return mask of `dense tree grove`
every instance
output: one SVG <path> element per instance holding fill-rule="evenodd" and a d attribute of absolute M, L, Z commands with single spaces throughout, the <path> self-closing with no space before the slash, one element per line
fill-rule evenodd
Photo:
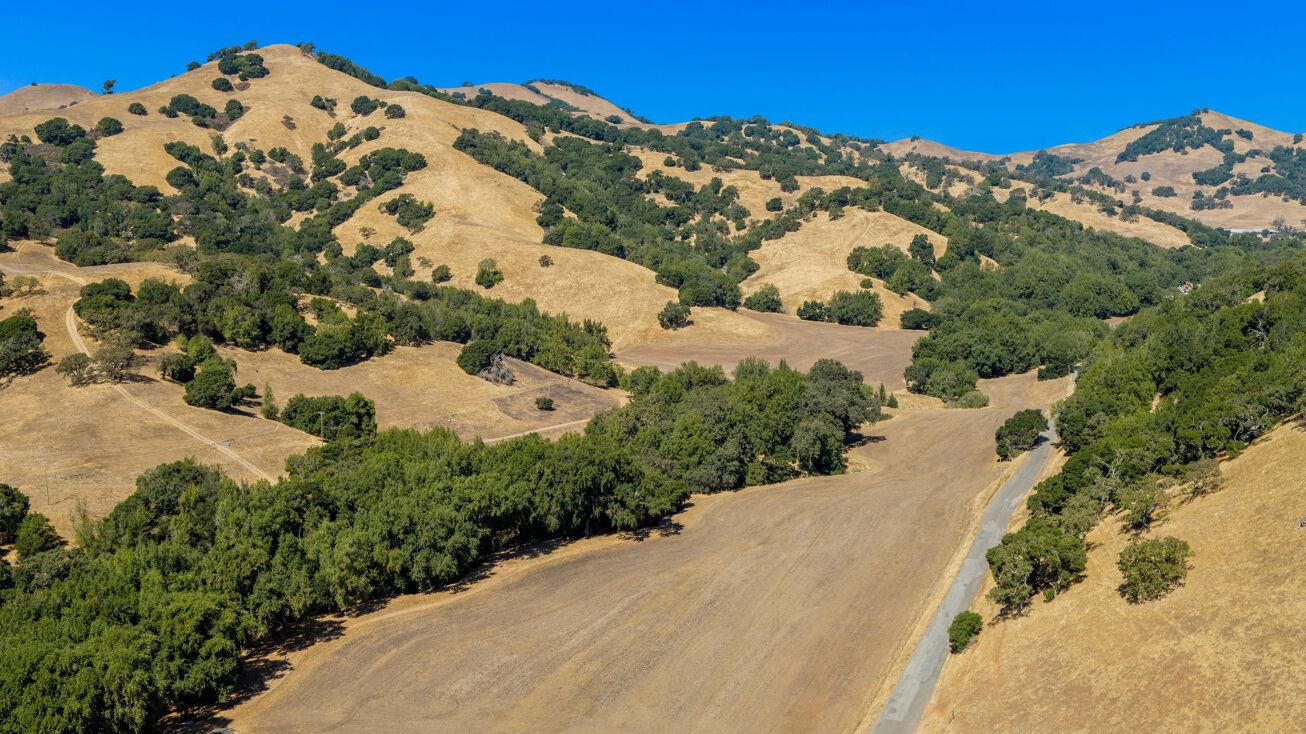
<path fill-rule="evenodd" d="M 819 362 L 808 375 L 748 360 L 730 381 L 719 369 L 688 365 L 665 375 L 646 368 L 631 375 L 632 402 L 596 418 L 586 433 L 549 441 L 533 435 L 498 444 L 464 443 L 448 430 L 374 432 L 369 403 L 360 397 L 291 399 L 287 419 L 313 427 L 343 417 L 329 443 L 288 461 L 288 476 L 275 484 L 237 485 L 213 469 L 188 460 L 160 466 L 139 477 L 136 491 L 102 520 L 83 524 L 76 548 L 64 548 L 41 516 L 26 515 L 20 500 L 0 506 L 1 531 L 15 524 L 20 550 L 17 566 L 0 566 L 0 706 L 3 731 L 142 731 L 171 707 L 212 701 L 233 687 L 241 668 L 241 650 L 307 616 L 403 592 L 430 590 L 454 580 L 489 553 L 520 544 L 647 525 L 679 509 L 691 490 L 714 491 L 796 474 L 839 470 L 846 433 L 878 413 L 878 405 L 862 388 L 860 375 L 832 362 Z"/>
<path fill-rule="evenodd" d="M 293 396 L 280 413 L 279 421 L 327 440 L 365 438 L 375 435 L 377 431 L 374 403 L 355 391 L 347 396 L 332 396 L 310 397 L 300 394 Z"/>
<path fill-rule="evenodd" d="M 1299 258 L 1269 266 L 1245 269 L 1209 280 L 1188 295 L 1167 300 L 1140 312 L 1090 352 L 1073 395 L 1057 411 L 1057 430 L 1069 458 L 1060 472 L 1039 484 L 1029 499 L 1030 517 L 1023 529 L 1006 537 L 988 555 L 997 584 L 991 596 L 1013 611 L 1024 607 L 1037 592 L 1052 597 L 1084 572 L 1084 536 L 1107 510 L 1118 511 L 1127 529 L 1145 528 L 1167 499 L 1166 484 L 1193 482 L 1196 495 L 1212 484 L 1210 458 L 1237 453 L 1284 418 L 1306 408 L 1306 260 Z M 1264 302 L 1247 298 L 1257 290 L 1266 293 Z"/>

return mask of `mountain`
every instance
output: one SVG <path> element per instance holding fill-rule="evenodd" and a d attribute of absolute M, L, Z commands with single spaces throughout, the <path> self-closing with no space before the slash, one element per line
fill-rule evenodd
<path fill-rule="evenodd" d="M 1210 110 L 1196 110 L 1190 115 L 1135 125 L 1093 142 L 1064 144 L 1038 151 L 1024 151 L 1001 156 L 961 150 L 929 140 L 908 138 L 881 145 L 880 150 L 900 158 L 911 153 L 969 163 L 997 163 L 1012 171 L 1027 169 L 1065 181 L 1072 181 L 1120 200 L 1124 204 L 1136 203 L 1199 220 L 1209 225 L 1244 231 L 1286 227 L 1301 228 L 1306 222 L 1306 147 L 1302 134 L 1286 133 Z"/>
<path fill-rule="evenodd" d="M 65 108 L 95 98 L 96 94 L 80 86 L 67 84 L 34 84 L 19 88 L 5 95 L 0 95 L 0 117 L 4 117 L 23 114 L 29 112 L 45 111 Z"/>

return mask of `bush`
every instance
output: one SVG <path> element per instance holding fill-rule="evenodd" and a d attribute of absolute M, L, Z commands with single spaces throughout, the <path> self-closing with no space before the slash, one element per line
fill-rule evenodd
<path fill-rule="evenodd" d="M 389 119 L 401 119 L 406 117 L 406 112 L 404 108 L 397 104 L 392 104 L 386 107 L 384 115 Z"/>
<path fill-rule="evenodd" d="M 663 329 L 672 330 L 682 328 L 690 324 L 690 307 L 674 301 L 668 301 L 660 311 L 658 315 L 659 324 Z"/>
<path fill-rule="evenodd" d="M 123 124 L 118 119 L 111 117 L 103 117 L 97 122 L 96 129 L 101 136 L 106 137 L 113 136 L 122 133 L 124 129 Z"/>
<path fill-rule="evenodd" d="M 996 450 L 1000 460 L 1009 460 L 1024 451 L 1031 449 L 1037 445 L 1041 433 L 1048 428 L 1048 420 L 1039 409 L 1026 409 L 1017 412 L 1003 423 L 995 432 Z"/>
<path fill-rule="evenodd" d="M 502 353 L 498 346 L 492 341 L 488 339 L 476 339 L 466 344 L 460 352 L 456 360 L 459 367 L 469 375 L 476 375 L 489 368 L 493 362 L 495 355 Z"/>
<path fill-rule="evenodd" d="M 20 561 L 25 561 L 40 553 L 58 548 L 63 545 L 63 540 L 53 528 L 46 516 L 40 513 L 29 513 L 19 522 L 15 535 L 15 550 Z"/>
<path fill-rule="evenodd" d="M 134 102 L 129 105 L 128 110 L 130 114 L 141 116 L 145 116 L 148 114 L 144 105 L 139 102 Z"/>
<path fill-rule="evenodd" d="M 1152 193 L 1154 196 L 1161 197 L 1174 197 L 1178 195 L 1172 186 L 1159 186 L 1152 189 Z"/>
<path fill-rule="evenodd" d="M 418 201 L 412 194 L 402 194 L 397 197 L 381 204 L 379 208 L 382 212 L 396 217 L 396 221 L 402 226 L 413 232 L 420 231 L 425 223 L 434 216 L 434 208 L 432 204 Z"/>
<path fill-rule="evenodd" d="M 1139 603 L 1163 597 L 1182 583 L 1189 569 L 1190 547 L 1186 542 L 1173 537 L 1135 541 L 1120 553 L 1117 565 L 1124 578 L 1119 590 L 1122 596 L 1132 603 Z"/>
<path fill-rule="evenodd" d="M 502 273 L 498 268 L 497 263 L 494 259 L 483 259 L 478 265 L 478 269 L 475 278 L 476 284 L 484 288 L 489 289 L 503 281 L 504 277 Z"/>
<path fill-rule="evenodd" d="M 366 96 L 357 96 L 351 103 L 351 110 L 356 114 L 362 116 L 367 116 L 383 105 L 380 101 Z"/>
<path fill-rule="evenodd" d="M 555 409 L 554 401 L 549 397 L 542 396 L 536 398 L 535 405 L 538 410 L 545 411 L 551 411 Z"/>
<path fill-rule="evenodd" d="M 814 300 L 809 300 L 800 305 L 795 314 L 801 319 L 813 321 L 830 321 L 830 313 L 828 307 L 823 302 Z"/>
<path fill-rule="evenodd" d="M 12 486 L 0 482 L 0 545 L 7 545 L 15 541 L 20 524 L 27 514 L 30 506 L 30 502 L 27 496 Z"/>
<path fill-rule="evenodd" d="M 214 357 L 203 362 L 191 380 L 185 384 L 184 400 L 188 405 L 223 411 L 231 409 L 239 397 L 234 380 L 234 372 L 233 363 Z"/>
<path fill-rule="evenodd" d="M 766 210 L 772 212 L 780 212 L 783 208 L 783 204 L 780 197 L 773 197 L 766 202 L 765 205 Z"/>
<path fill-rule="evenodd" d="M 66 146 L 85 137 L 86 133 L 85 129 L 75 124 L 71 124 L 64 118 L 56 117 L 35 126 L 34 130 L 39 140 L 44 143 L 61 147 Z"/>
<path fill-rule="evenodd" d="M 451 270 L 447 264 L 441 264 L 434 267 L 432 271 L 431 278 L 432 282 L 437 284 L 444 283 L 452 279 L 452 275 Z"/>
<path fill-rule="evenodd" d="M 229 119 L 233 121 L 240 119 L 247 111 L 241 102 L 237 100 L 232 99 L 227 101 L 224 107 L 224 112 Z"/>
<path fill-rule="evenodd" d="M 832 320 L 839 324 L 872 327 L 877 325 L 882 316 L 882 308 L 881 301 L 878 295 L 872 291 L 863 291 L 853 292 L 841 291 L 835 293 L 831 298 L 829 306 L 829 314 Z"/>
<path fill-rule="evenodd" d="M 956 615 L 949 627 L 948 634 L 951 653 L 959 653 L 966 649 L 977 635 L 981 632 L 983 625 L 983 618 L 977 613 L 966 610 Z"/>
<path fill-rule="evenodd" d="M 212 80 L 211 85 L 214 89 L 220 92 L 229 93 L 234 91 L 234 87 L 230 80 L 224 77 L 219 77 Z"/>
<path fill-rule="evenodd" d="M 280 415 L 280 422 L 319 437 L 327 441 L 343 438 L 362 438 L 374 436 L 377 430 L 374 402 L 355 392 L 346 397 L 334 396 L 308 397 L 302 394 L 295 395 L 286 404 Z"/>
<path fill-rule="evenodd" d="M 977 409 L 986 407 L 989 403 L 989 399 L 987 395 L 978 390 L 970 390 L 957 398 L 947 403 L 947 407 L 958 409 Z"/>
<path fill-rule="evenodd" d="M 905 311 L 900 315 L 900 328 L 910 330 L 928 330 L 938 325 L 940 318 L 931 312 L 918 308 L 913 308 Z"/>
<path fill-rule="evenodd" d="M 772 284 L 765 284 L 752 294 L 745 298 L 743 303 L 744 307 L 754 311 L 780 313 L 784 311 L 778 288 Z"/>
<path fill-rule="evenodd" d="M 553 266 L 553 260 L 549 255 L 545 254 L 540 256 L 538 260 L 539 265 L 543 268 L 547 268 Z"/>

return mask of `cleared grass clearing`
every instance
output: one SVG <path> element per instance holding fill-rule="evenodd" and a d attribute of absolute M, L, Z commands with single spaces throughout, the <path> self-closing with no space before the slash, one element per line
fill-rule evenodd
<path fill-rule="evenodd" d="M 398 730 L 459 731 L 583 730 L 588 731 L 838 731 L 856 726 L 927 605 L 989 490 L 1007 469 L 993 461 L 992 431 L 1019 406 L 1045 405 L 1064 391 L 1064 381 L 1038 383 L 1029 374 L 986 383 L 995 406 L 974 412 L 939 409 L 905 410 L 871 430 L 877 438 L 853 451 L 862 471 L 694 499 L 694 506 L 645 540 L 608 536 L 487 569 L 485 578 L 451 591 L 397 599 L 381 610 L 341 621 L 343 635 L 300 651 L 276 651 L 269 657 L 289 667 L 263 694 L 209 721 L 245 732 Z"/>

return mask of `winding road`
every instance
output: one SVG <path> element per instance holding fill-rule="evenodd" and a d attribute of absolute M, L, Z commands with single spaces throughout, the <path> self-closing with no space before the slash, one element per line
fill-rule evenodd
<path fill-rule="evenodd" d="M 980 527 L 957 574 L 908 661 L 869 734 L 910 734 L 916 730 L 935 687 L 949 651 L 948 628 L 955 615 L 970 608 L 988 572 L 986 552 L 1000 541 L 1017 506 L 1038 480 L 1053 449 L 1055 430 L 1051 427 L 1043 435 L 1044 441 L 1029 453 L 1024 462 L 1002 486 L 990 502 L 982 518 Z"/>

